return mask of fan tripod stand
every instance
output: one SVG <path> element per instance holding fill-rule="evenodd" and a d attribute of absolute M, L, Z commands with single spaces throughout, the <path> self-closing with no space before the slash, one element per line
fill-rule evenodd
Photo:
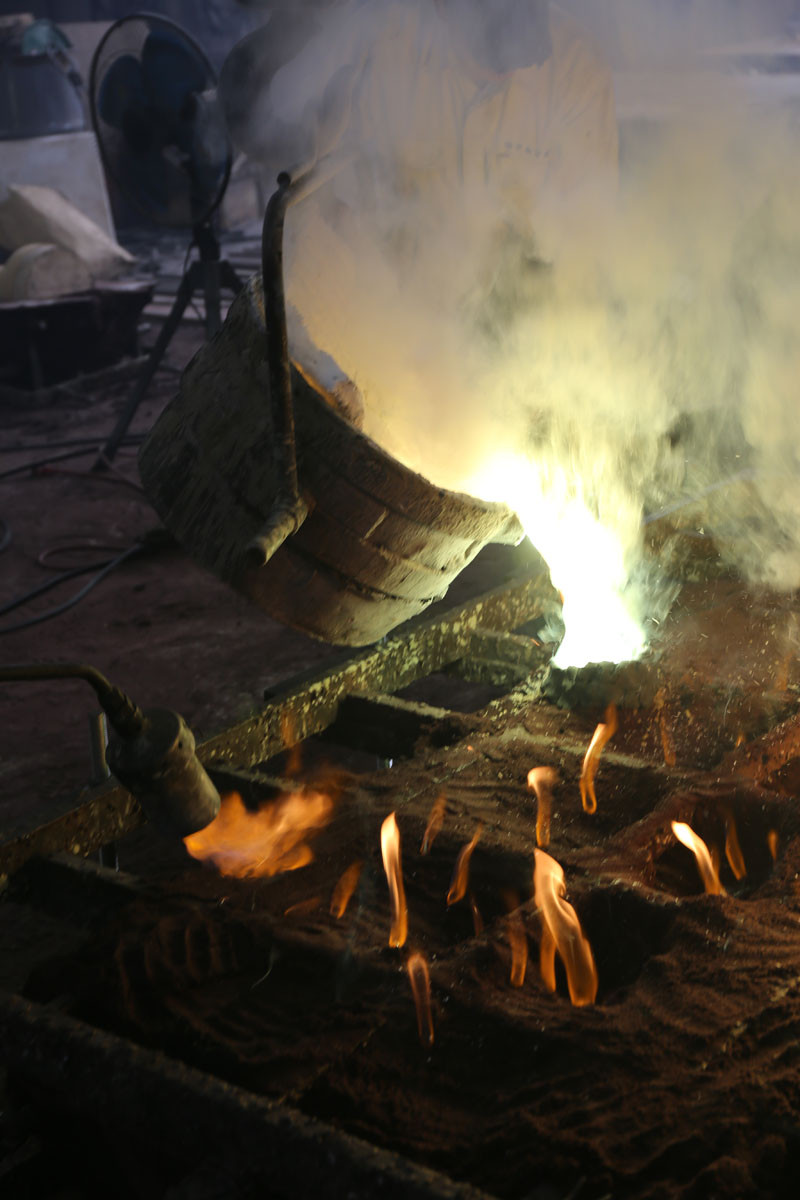
<path fill-rule="evenodd" d="M 219 244 L 209 222 L 204 222 L 194 228 L 192 244 L 198 246 L 199 258 L 192 262 L 182 277 L 171 309 L 114 428 L 101 449 L 93 467 L 93 471 L 103 471 L 114 457 L 121 443 L 188 305 L 196 291 L 202 290 L 205 303 L 205 330 L 207 339 L 214 337 L 221 329 L 220 291 L 224 286 L 236 296 L 242 289 L 244 284 L 227 260 L 221 259 Z"/>

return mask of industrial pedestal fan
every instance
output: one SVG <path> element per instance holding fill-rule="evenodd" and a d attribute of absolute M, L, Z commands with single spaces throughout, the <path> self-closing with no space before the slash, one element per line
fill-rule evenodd
<path fill-rule="evenodd" d="M 157 226 L 191 230 L 187 262 L 170 312 L 115 427 L 104 446 L 96 464 L 96 470 L 113 458 L 194 292 L 201 289 L 204 297 L 206 337 L 211 338 L 220 330 L 220 289 L 224 287 L 237 294 L 243 284 L 229 263 L 222 258 L 212 222 L 231 176 L 232 152 L 223 113 L 217 97 L 217 75 L 202 49 L 179 25 L 160 15 L 143 12 L 127 15 L 111 25 L 97 46 L 90 69 L 89 96 L 93 123 L 103 163 L 110 178 L 135 208 Z M 199 257 L 188 264 L 189 255 L 195 246 Z"/>

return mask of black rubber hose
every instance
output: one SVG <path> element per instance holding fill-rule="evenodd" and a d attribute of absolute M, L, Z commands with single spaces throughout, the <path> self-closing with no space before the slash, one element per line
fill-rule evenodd
<path fill-rule="evenodd" d="M 0 636 L 20 631 L 53 618 L 68 610 L 81 600 L 112 571 L 123 562 L 141 551 L 142 547 L 137 544 L 107 563 L 84 587 L 63 603 L 27 619 L 7 626 L 0 627 Z M 40 594 L 56 584 L 74 576 L 85 573 L 85 568 L 76 568 L 74 572 L 63 573 L 56 581 L 50 581 L 34 590 L 33 594 Z M 10 602 L 3 611 L 8 611 L 19 606 L 22 601 L 32 598 L 30 592 L 26 597 Z"/>
<path fill-rule="evenodd" d="M 32 600 L 56 587 L 62 583 L 90 572 L 99 570 L 108 565 L 111 560 L 107 559 L 102 561 L 79 567 L 65 569 L 58 574 L 10 601 L 0 607 L 0 616 L 6 615 Z"/>
<path fill-rule="evenodd" d="M 28 663 L 0 666 L 0 682 L 49 680 L 74 678 L 83 680 L 92 686 L 111 725 L 121 737 L 133 737 L 141 732 L 145 724 L 145 719 L 141 709 L 123 692 L 110 683 L 98 670 L 88 664 L 76 663 L 52 663 Z"/>
<path fill-rule="evenodd" d="M 68 447 L 88 446 L 92 448 L 96 448 L 100 440 L 95 434 L 82 437 L 55 441 L 27 442 L 16 445 L 0 445 L 0 454 L 14 454 L 31 451 L 42 450 L 46 451 L 62 449 Z M 146 434 L 132 434 L 127 436 L 123 443 L 137 443 L 143 441 Z"/>
<path fill-rule="evenodd" d="M 70 450 L 15 467 L 0 473 L 0 481 L 31 471 L 51 463 L 64 461 L 73 458 L 90 455 L 97 447 L 85 443 L 82 448 Z"/>

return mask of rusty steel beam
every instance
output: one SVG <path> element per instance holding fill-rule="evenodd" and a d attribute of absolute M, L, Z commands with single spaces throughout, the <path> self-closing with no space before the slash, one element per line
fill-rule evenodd
<path fill-rule="evenodd" d="M 197 749 L 202 762 L 254 767 L 287 747 L 327 728 L 337 717 L 340 701 L 349 694 L 392 693 L 473 652 L 473 633 L 479 629 L 483 638 L 488 630 L 511 631 L 541 614 L 552 601 L 552 584 L 544 573 L 495 589 L 437 615 L 418 618 L 412 626 L 348 657 L 344 662 L 289 682 L 257 714 L 204 741 Z M 40 827 L 29 830 L 0 845 L 0 880 L 16 872 L 30 857 L 64 851 L 85 856 L 141 826 L 146 820 L 138 802 L 120 785 L 106 784 L 82 791 L 75 808 Z"/>
<path fill-rule="evenodd" d="M 288 690 L 250 719 L 205 742 L 199 750 L 202 761 L 224 760 L 248 766 L 264 760 L 286 747 L 287 729 L 292 743 L 324 730 L 336 717 L 340 700 L 349 693 L 391 693 L 418 680 L 469 653 L 470 633 L 479 626 L 509 631 L 540 615 L 553 592 L 548 576 L 538 575 L 503 588 L 499 588 L 437 616 L 421 618 L 411 630 L 387 637 L 377 644 L 355 654 L 342 665 L 308 676 L 301 688 Z"/>
<path fill-rule="evenodd" d="M 80 793 L 76 807 L 43 825 L 17 835 L 0 846 L 0 885 L 33 856 L 49 855 L 62 851 L 78 856 L 86 856 L 145 823 L 146 819 L 139 803 L 132 795 L 120 786 L 107 783 L 98 787 L 85 789 Z"/>

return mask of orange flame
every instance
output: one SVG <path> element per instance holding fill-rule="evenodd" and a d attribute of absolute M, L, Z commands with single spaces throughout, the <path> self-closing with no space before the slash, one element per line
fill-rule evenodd
<path fill-rule="evenodd" d="M 550 824 L 552 809 L 552 789 L 559 781 L 558 773 L 553 767 L 535 767 L 529 771 L 527 777 L 528 788 L 534 791 L 537 799 L 537 812 L 536 835 L 537 845 L 544 848 L 549 844 L 550 836 Z"/>
<path fill-rule="evenodd" d="M 306 915 L 314 911 L 319 907 L 322 898 L 319 896 L 314 896 L 294 903 L 284 910 L 284 916 L 295 915 Z"/>
<path fill-rule="evenodd" d="M 473 919 L 474 930 L 474 934 L 477 938 L 482 932 L 484 927 L 484 923 L 473 894 L 470 892 L 469 897 L 470 906 Z"/>
<path fill-rule="evenodd" d="M 301 769 L 302 747 L 302 737 L 298 733 L 294 715 L 289 712 L 283 712 L 280 719 L 281 739 L 282 745 L 288 753 L 284 771 L 286 778 L 291 779 L 299 774 Z"/>
<path fill-rule="evenodd" d="M 716 843 L 711 843 L 708 847 L 714 874 L 718 879 L 721 865 L 721 857 L 719 848 Z"/>
<path fill-rule="evenodd" d="M 769 830 L 767 837 L 768 846 L 772 857 L 774 861 L 777 861 L 778 847 L 778 835 L 776 830 Z"/>
<path fill-rule="evenodd" d="M 510 982 L 513 987 L 521 987 L 524 982 L 526 971 L 528 955 L 528 947 L 527 936 L 520 911 L 518 909 L 508 915 L 506 928 L 511 952 L 511 961 Z"/>
<path fill-rule="evenodd" d="M 550 991 L 556 991 L 555 954 L 557 950 L 565 966 L 571 1002 L 577 1006 L 592 1004 L 595 1000 L 598 986 L 598 978 L 590 945 L 583 933 L 575 910 L 565 899 L 564 871 L 557 862 L 543 851 L 535 849 L 534 893 L 536 905 L 543 917 L 543 934 L 540 949 L 540 968 L 543 981 Z"/>
<path fill-rule="evenodd" d="M 419 1038 L 423 1045 L 434 1045 L 434 1034 L 432 1014 L 429 971 L 427 961 L 421 953 L 415 952 L 410 955 L 406 964 L 416 1008 Z"/>
<path fill-rule="evenodd" d="M 580 780 L 580 790 L 583 807 L 587 813 L 594 813 L 597 807 L 594 780 L 598 767 L 601 754 L 605 746 L 617 730 L 618 726 L 617 706 L 612 702 L 607 708 L 604 722 L 599 723 L 597 727 L 584 757 Z"/>
<path fill-rule="evenodd" d="M 432 808 L 421 845 L 421 854 L 425 855 L 429 853 L 432 844 L 442 827 L 446 811 L 446 800 L 444 792 L 439 794 Z"/>
<path fill-rule="evenodd" d="M 708 894 L 721 895 L 726 894 L 724 889 L 719 880 L 718 872 L 715 870 L 709 850 L 706 844 L 691 828 L 687 823 L 672 821 L 671 828 L 677 839 L 694 853 L 699 871 L 705 890 Z"/>
<path fill-rule="evenodd" d="M 360 860 L 356 860 L 346 869 L 335 886 L 330 905 L 330 912 L 336 919 L 340 919 L 344 914 L 357 885 L 361 874 L 363 864 Z"/>
<path fill-rule="evenodd" d="M 483 831 L 482 821 L 478 826 L 475 833 L 470 841 L 462 847 L 457 859 L 447 897 L 448 906 L 459 901 L 465 896 L 468 882 L 470 860 Z"/>
<path fill-rule="evenodd" d="M 726 817 L 726 831 L 725 852 L 728 862 L 735 877 L 738 881 L 746 877 L 747 873 L 746 866 L 738 837 L 738 833 L 733 815 L 729 813 Z"/>
<path fill-rule="evenodd" d="M 389 938 L 389 946 L 400 947 L 405 943 L 407 936 L 407 908 L 402 876 L 400 838 L 394 811 L 384 821 L 381 828 L 381 847 L 383 863 L 389 886 L 392 903 L 392 921 Z"/>
<path fill-rule="evenodd" d="M 300 789 L 283 795 L 276 800 L 256 811 L 246 809 L 239 794 L 232 792 L 223 797 L 218 815 L 207 827 L 185 838 L 184 843 L 191 856 L 202 861 L 210 860 L 221 874 L 243 878 L 265 877 L 301 867 L 313 860 L 313 854 L 305 839 L 317 833 L 329 820 L 334 803 L 328 794 L 312 790 Z"/>

